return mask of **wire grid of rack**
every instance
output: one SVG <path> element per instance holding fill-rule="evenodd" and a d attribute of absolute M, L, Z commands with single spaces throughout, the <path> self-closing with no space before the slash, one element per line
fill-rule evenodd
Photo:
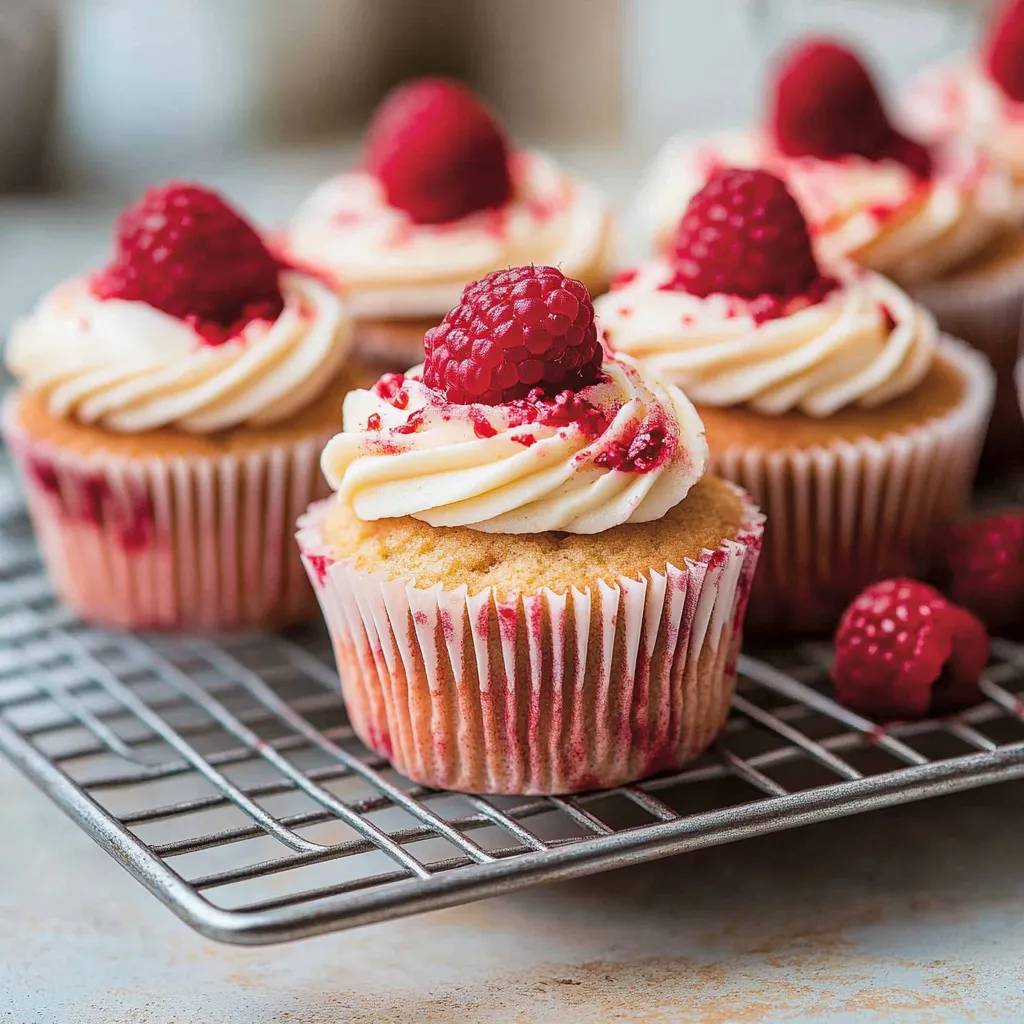
<path fill-rule="evenodd" d="M 960 716 L 883 729 L 828 699 L 828 645 L 806 645 L 766 660 L 744 657 L 732 717 L 714 750 L 686 769 L 615 790 L 570 797 L 489 798 L 440 792 L 413 785 L 360 745 L 347 723 L 324 633 L 288 636 L 243 636 L 227 639 L 140 636 L 96 630 L 75 621 L 53 598 L 23 518 L 17 515 L 0 522 L 0 749 L 94 839 L 186 922 L 208 937 L 246 945 L 282 941 L 460 903 L 520 888 L 1024 775 L 1024 646 L 997 640 L 984 686 L 986 702 Z"/>

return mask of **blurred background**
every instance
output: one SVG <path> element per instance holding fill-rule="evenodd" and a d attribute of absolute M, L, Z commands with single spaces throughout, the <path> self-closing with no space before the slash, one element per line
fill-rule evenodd
<path fill-rule="evenodd" d="M 224 189 L 264 223 L 281 222 L 312 184 L 352 160 L 363 123 L 379 98 L 394 82 L 430 71 L 464 78 L 489 100 L 519 141 L 547 146 L 603 184 L 624 209 L 643 163 L 666 136 L 682 129 L 741 123 L 758 115 L 763 74 L 771 55 L 792 36 L 826 29 L 860 45 L 889 85 L 897 85 L 925 63 L 972 46 L 988 5 L 982 0 L 361 0 L 0 0 L 0 332 L 55 279 L 103 258 L 111 215 L 149 183 L 187 174 Z"/>

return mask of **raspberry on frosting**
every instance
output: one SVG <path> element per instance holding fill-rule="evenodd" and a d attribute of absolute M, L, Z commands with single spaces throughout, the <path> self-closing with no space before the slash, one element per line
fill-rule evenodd
<path fill-rule="evenodd" d="M 1019 102 L 1024 101 L 1024 0 L 1012 0 L 1002 6 L 994 20 L 987 38 L 983 55 L 984 65 L 990 77 L 1010 99 Z"/>
<path fill-rule="evenodd" d="M 423 382 L 443 394 L 454 404 L 477 403 L 495 405 L 524 398 L 537 387 L 552 395 L 563 390 L 576 390 L 597 380 L 604 353 L 597 337 L 592 303 L 585 285 L 550 266 L 527 266 L 494 272 L 464 288 L 460 303 L 446 315 L 442 323 L 426 332 Z"/>
<path fill-rule="evenodd" d="M 980 677 L 988 659 L 989 641 L 984 625 L 964 608 L 950 602 L 931 586 L 909 579 L 899 578 L 878 582 L 865 589 L 844 612 L 835 637 L 836 653 L 833 674 L 837 699 L 851 709 L 880 721 L 905 720 L 962 710 L 981 700 Z"/>
<path fill-rule="evenodd" d="M 1024 512 L 1016 511 L 977 520 L 956 527 L 951 533 L 947 543 L 950 597 L 967 608 L 993 629 L 1019 624 L 1024 606 Z"/>
<path fill-rule="evenodd" d="M 143 302 L 189 323 L 210 343 L 222 343 L 255 318 L 276 319 L 284 305 L 278 282 L 280 266 L 254 229 L 215 192 L 191 183 L 173 182 L 148 190 L 139 203 L 123 211 L 117 223 L 113 261 L 91 278 L 91 289 L 98 298 Z"/>
<path fill-rule="evenodd" d="M 925 178 L 931 174 L 932 160 L 926 147 L 902 135 L 891 123 L 869 71 L 852 51 L 833 40 L 811 38 L 790 51 L 780 65 L 772 87 L 769 114 L 769 127 L 779 151 L 790 157 L 810 156 L 825 160 L 834 160 L 849 155 L 859 155 L 870 160 L 893 159 L 905 164 L 915 175 Z"/>
<path fill-rule="evenodd" d="M 724 167 L 713 172 L 702 189 L 690 201 L 677 229 L 674 245 L 675 276 L 669 287 L 703 297 L 718 292 L 752 300 L 791 297 L 816 294 L 823 279 L 814 256 L 807 225 L 800 208 L 781 180 L 766 170 Z"/>
<path fill-rule="evenodd" d="M 397 87 L 384 99 L 372 122 L 365 143 L 365 162 L 367 170 L 382 182 L 389 204 L 405 211 L 414 222 L 422 224 L 447 223 L 481 210 L 500 207 L 513 197 L 508 146 L 502 130 L 476 97 L 466 87 L 442 78 L 424 78 Z"/>

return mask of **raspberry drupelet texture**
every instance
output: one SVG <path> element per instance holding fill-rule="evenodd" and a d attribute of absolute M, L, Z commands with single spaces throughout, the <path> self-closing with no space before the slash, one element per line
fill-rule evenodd
<path fill-rule="evenodd" d="M 949 596 L 983 620 L 989 628 L 996 629 L 1019 625 L 1024 614 L 1024 512 L 1017 511 L 975 520 L 956 527 L 951 533 L 948 541 Z"/>
<path fill-rule="evenodd" d="M 1019 102 L 1024 101 L 1024 0 L 1011 0 L 999 10 L 988 35 L 983 57 L 986 70 L 992 79 L 1010 99 Z"/>
<path fill-rule="evenodd" d="M 550 396 L 567 389 L 573 391 L 598 380 L 603 353 L 596 331 L 593 306 L 585 286 L 550 266 L 527 266 L 494 272 L 464 288 L 460 303 L 425 335 L 424 383 L 438 391 L 454 404 L 480 403 L 494 405 L 522 399 L 538 388 Z"/>
<path fill-rule="evenodd" d="M 714 171 L 702 189 L 691 199 L 677 229 L 675 240 L 675 277 L 670 287 L 703 297 L 717 292 L 754 300 L 763 296 L 790 297 L 809 294 L 823 279 L 814 256 L 806 222 L 794 198 L 780 179 L 764 169 L 723 168 Z"/>
<path fill-rule="evenodd" d="M 511 199 L 513 188 L 510 174 L 508 145 L 500 127 L 473 94 L 463 86 L 442 78 L 423 78 L 398 87 L 386 97 L 374 117 L 365 144 L 365 166 L 383 185 L 389 204 L 405 211 L 415 223 L 432 224 L 449 222 L 475 212 L 504 205 Z"/>
<path fill-rule="evenodd" d="M 833 673 L 837 700 L 853 710 L 880 721 L 913 719 L 960 710 L 980 701 L 980 675 L 988 660 L 989 641 L 984 625 L 964 608 L 950 602 L 932 587 L 904 577 L 879 582 L 865 589 L 844 612 L 835 637 L 836 655 Z"/>
<path fill-rule="evenodd" d="M 113 261 L 91 279 L 91 289 L 98 298 L 140 301 L 189 323 L 212 344 L 224 341 L 255 318 L 275 319 L 281 312 L 283 301 L 278 282 L 280 267 L 253 227 L 214 192 L 192 183 L 173 182 L 148 190 L 139 203 L 123 211 L 117 223 Z"/>
<path fill-rule="evenodd" d="M 774 82 L 769 113 L 770 128 L 779 151 L 791 157 L 809 156 L 832 161 L 847 155 L 858 155 L 871 160 L 894 159 L 903 163 L 917 176 L 925 178 L 931 174 L 932 160 L 927 148 L 899 133 L 890 121 L 869 71 L 852 51 L 833 40 L 811 38 L 794 48 L 782 61 Z"/>

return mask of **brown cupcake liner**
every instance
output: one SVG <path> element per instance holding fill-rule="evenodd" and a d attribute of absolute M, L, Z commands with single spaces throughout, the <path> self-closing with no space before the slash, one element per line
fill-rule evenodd
<path fill-rule="evenodd" d="M 18 421 L 16 393 L 5 401 L 1 420 L 4 436 L 18 469 L 44 562 L 57 593 L 83 620 L 121 628 L 219 631 L 307 620 L 315 614 L 316 602 L 292 543 L 293 521 L 311 502 L 329 492 L 318 466 L 326 436 L 213 457 L 128 457 L 99 452 L 87 455 L 29 435 Z"/>
<path fill-rule="evenodd" d="M 669 564 L 636 580 L 621 578 L 559 595 L 547 590 L 502 599 L 490 588 L 471 596 L 466 589 L 419 588 L 414 580 L 363 571 L 324 542 L 322 524 L 329 502 L 314 504 L 300 520 L 297 539 L 331 635 L 350 719 L 358 736 L 410 779 L 438 788 L 487 793 L 563 793 L 620 785 L 685 763 L 710 745 L 728 716 L 745 605 L 760 548 L 763 517 L 743 494 L 744 520 L 736 536 L 680 567 Z"/>
<path fill-rule="evenodd" d="M 994 376 L 984 357 L 959 341 L 944 337 L 941 350 L 965 376 L 966 390 L 959 404 L 948 413 L 905 432 L 876 439 L 841 441 L 808 449 L 769 450 L 739 447 L 712 453 L 712 471 L 746 489 L 766 512 L 768 523 L 760 567 L 753 586 L 747 617 L 748 633 L 777 636 L 781 632 L 814 633 L 832 629 L 846 605 L 866 584 L 898 575 L 927 576 L 947 530 L 966 510 L 992 403 Z"/>

